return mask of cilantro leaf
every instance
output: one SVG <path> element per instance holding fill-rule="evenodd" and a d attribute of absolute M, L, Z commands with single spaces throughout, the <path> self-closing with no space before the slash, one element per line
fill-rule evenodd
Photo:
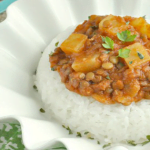
<path fill-rule="evenodd" d="M 129 64 L 132 64 L 133 62 L 134 61 L 129 61 Z"/>
<path fill-rule="evenodd" d="M 119 55 L 118 56 L 122 58 L 128 58 L 129 56 L 130 50 L 128 49 L 120 49 L 119 51 Z"/>
<path fill-rule="evenodd" d="M 102 37 L 102 41 L 106 43 L 103 43 L 102 46 L 107 49 L 113 49 L 114 47 L 114 42 L 111 38 L 107 37 L 105 37 L 105 38 L 101 36 Z"/>
<path fill-rule="evenodd" d="M 137 35 L 131 35 L 131 32 L 128 30 L 124 30 L 126 31 L 122 31 L 120 34 L 118 31 L 117 35 L 118 39 L 124 42 L 131 42 L 135 40 L 133 39 L 135 39 Z"/>
<path fill-rule="evenodd" d="M 130 22 L 128 22 L 130 21 L 126 22 L 126 25 L 129 25 Z"/>
<path fill-rule="evenodd" d="M 101 37 L 103 42 L 105 42 L 105 39 L 102 35 Z"/>

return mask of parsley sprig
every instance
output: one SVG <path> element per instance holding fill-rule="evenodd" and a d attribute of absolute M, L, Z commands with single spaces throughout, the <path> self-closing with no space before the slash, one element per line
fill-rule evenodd
<path fill-rule="evenodd" d="M 147 135 L 146 137 L 148 141 L 146 141 L 142 143 L 141 142 L 142 146 L 143 146 L 149 143 L 150 143 L 150 135 Z"/>
<path fill-rule="evenodd" d="M 128 49 L 119 49 L 119 53 L 118 57 L 124 58 L 128 58 L 129 56 L 130 50 Z"/>
<path fill-rule="evenodd" d="M 127 143 L 133 146 L 135 146 L 139 144 L 141 144 L 143 146 L 149 143 L 150 143 L 150 135 L 147 135 L 146 137 L 147 139 L 148 140 L 141 143 L 134 143 L 136 142 L 132 140 L 128 140 Z"/>
<path fill-rule="evenodd" d="M 103 144 L 103 148 L 107 148 L 105 147 L 111 146 L 111 143 L 109 143 L 104 145 Z"/>
<path fill-rule="evenodd" d="M 59 41 L 55 43 L 56 48 L 57 47 L 59 43 Z"/>
<path fill-rule="evenodd" d="M 141 17 L 144 19 L 146 19 L 146 15 L 145 15 Z"/>
<path fill-rule="evenodd" d="M 117 35 L 118 39 L 124 42 L 131 42 L 135 40 L 133 39 L 135 39 L 137 35 L 131 35 L 131 32 L 128 30 L 124 30 L 126 31 L 122 31 L 120 34 L 118 31 Z"/>
<path fill-rule="evenodd" d="M 114 45 L 114 41 L 110 38 L 106 36 L 106 37 L 101 36 L 102 40 L 104 43 L 103 42 L 102 46 L 107 49 L 112 49 L 113 51 Z"/>
<path fill-rule="evenodd" d="M 42 113 L 45 113 L 45 110 L 42 108 L 41 107 L 39 111 Z"/>
<path fill-rule="evenodd" d="M 127 143 L 130 145 L 135 146 L 138 145 L 134 142 L 136 141 L 130 140 L 128 140 Z"/>
<path fill-rule="evenodd" d="M 73 133 L 69 126 L 67 127 L 63 125 L 61 126 L 70 132 L 69 133 L 69 134 L 73 134 Z"/>

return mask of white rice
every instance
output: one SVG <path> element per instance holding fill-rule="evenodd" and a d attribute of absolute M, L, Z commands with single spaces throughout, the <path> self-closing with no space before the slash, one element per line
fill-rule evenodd
<path fill-rule="evenodd" d="M 138 143 L 141 139 L 145 139 L 146 135 L 150 135 L 150 100 L 143 100 L 137 103 L 133 103 L 129 106 L 123 106 L 122 104 L 106 105 L 99 102 L 89 97 L 81 96 L 77 94 L 66 89 L 64 84 L 61 82 L 59 74 L 55 71 L 50 71 L 49 55 L 50 51 L 53 51 L 55 42 L 60 41 L 60 44 L 68 35 L 72 30 L 72 28 L 61 34 L 55 39 L 54 39 L 44 52 L 42 56 L 37 69 L 36 82 L 37 88 L 41 95 L 43 103 L 45 104 L 45 108 L 48 113 L 56 119 L 59 120 L 62 125 L 65 125 L 70 127 L 72 131 L 77 132 L 81 132 L 83 136 L 83 134 L 87 131 L 91 133 L 92 137 L 98 140 L 108 142 L 119 142 L 127 140 L 133 140 Z"/>

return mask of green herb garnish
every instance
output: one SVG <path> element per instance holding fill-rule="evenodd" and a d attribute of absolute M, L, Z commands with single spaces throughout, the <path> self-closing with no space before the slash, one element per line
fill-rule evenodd
<path fill-rule="evenodd" d="M 134 143 L 136 142 L 132 140 L 128 140 L 127 143 L 133 146 L 134 146 L 138 145 Z"/>
<path fill-rule="evenodd" d="M 124 58 L 128 58 L 129 56 L 130 50 L 128 49 L 121 49 L 120 48 L 118 57 Z"/>
<path fill-rule="evenodd" d="M 105 148 L 111 145 L 111 143 L 110 143 L 103 145 L 103 148 Z"/>
<path fill-rule="evenodd" d="M 90 26 L 93 30 L 98 29 L 98 26 Z"/>
<path fill-rule="evenodd" d="M 113 51 L 114 46 L 114 42 L 111 38 L 107 37 L 105 37 L 105 38 L 101 36 L 103 42 L 106 42 L 102 44 L 103 47 L 107 49 L 112 49 Z"/>
<path fill-rule="evenodd" d="M 92 18 L 90 17 L 92 16 L 88 16 L 88 19 Z"/>
<path fill-rule="evenodd" d="M 132 64 L 133 62 L 134 61 L 129 61 L 129 64 Z"/>
<path fill-rule="evenodd" d="M 69 131 L 69 134 L 73 134 L 70 128 L 68 127 L 65 129 Z"/>
<path fill-rule="evenodd" d="M 147 135 L 146 137 L 150 142 L 150 135 Z"/>
<path fill-rule="evenodd" d="M 34 72 L 35 76 L 37 72 L 37 68 Z"/>
<path fill-rule="evenodd" d="M 117 35 L 118 39 L 124 42 L 131 42 L 135 40 L 133 39 L 135 39 L 137 35 L 131 35 L 131 32 L 128 30 L 124 30 L 126 31 L 122 31 L 120 34 L 118 31 Z"/>
<path fill-rule="evenodd" d="M 122 67 L 125 65 L 121 62 L 117 63 Z"/>
<path fill-rule="evenodd" d="M 77 132 L 77 137 L 82 137 L 81 133 L 79 132 Z"/>
<path fill-rule="evenodd" d="M 126 22 L 126 25 L 129 25 L 130 22 L 128 22 L 130 21 Z"/>
<path fill-rule="evenodd" d="M 65 125 L 62 125 L 62 127 L 69 131 L 69 134 L 73 134 L 73 133 L 69 127 L 65 127 Z"/>
<path fill-rule="evenodd" d="M 50 56 L 53 56 L 54 52 L 52 52 L 48 55 Z"/>
<path fill-rule="evenodd" d="M 142 146 L 143 146 L 149 143 L 150 141 L 146 141 L 140 144 L 142 144 Z"/>
<path fill-rule="evenodd" d="M 94 32 L 93 31 L 93 35 L 96 35 L 98 33 Z"/>
<path fill-rule="evenodd" d="M 105 37 L 101 36 L 103 42 L 105 42 Z"/>
<path fill-rule="evenodd" d="M 56 48 L 57 47 L 59 43 L 59 41 L 55 43 Z"/>
<path fill-rule="evenodd" d="M 65 125 L 62 125 L 62 127 L 66 129 Z"/>
<path fill-rule="evenodd" d="M 42 108 L 40 108 L 40 111 L 41 113 L 45 113 L 45 110 Z"/>
<path fill-rule="evenodd" d="M 108 54 L 109 53 L 111 52 L 109 51 L 104 51 L 104 53 Z"/>
<path fill-rule="evenodd" d="M 144 19 L 146 19 L 146 15 L 145 15 L 141 17 Z"/>
<path fill-rule="evenodd" d="M 90 137 L 87 138 L 93 140 L 95 139 L 91 137 Z"/>
<path fill-rule="evenodd" d="M 90 132 L 86 132 L 84 134 L 86 135 Z"/>
<path fill-rule="evenodd" d="M 54 71 L 55 71 L 54 67 L 52 67 L 51 70 Z"/>
<path fill-rule="evenodd" d="M 143 146 L 149 143 L 150 143 L 150 135 L 148 135 L 145 137 L 149 140 L 147 141 L 146 141 L 142 143 L 141 142 L 142 146 Z"/>
<path fill-rule="evenodd" d="M 99 140 L 98 142 L 97 140 L 97 144 L 100 144 Z"/>
<path fill-rule="evenodd" d="M 137 52 L 138 55 L 140 59 L 143 59 L 145 57 L 139 52 Z"/>
<path fill-rule="evenodd" d="M 37 92 L 38 90 L 36 85 L 33 85 L 33 87 Z"/>
<path fill-rule="evenodd" d="M 106 79 L 110 80 L 109 74 L 108 76 L 107 74 Z"/>
<path fill-rule="evenodd" d="M 58 147 L 54 148 L 51 149 L 57 149 L 59 150 L 62 149 L 67 150 L 66 147 Z"/>

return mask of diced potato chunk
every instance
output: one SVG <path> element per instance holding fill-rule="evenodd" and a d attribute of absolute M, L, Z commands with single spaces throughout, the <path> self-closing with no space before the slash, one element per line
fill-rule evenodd
<path fill-rule="evenodd" d="M 136 18 L 131 21 L 130 24 L 131 25 L 139 32 L 142 34 L 149 36 L 147 37 L 150 38 L 150 26 L 146 21 L 144 18 L 140 17 L 141 18 Z"/>
<path fill-rule="evenodd" d="M 109 97 L 108 97 L 105 95 L 93 94 L 92 97 L 96 100 L 102 103 L 107 104 L 111 104 L 116 103 Z"/>
<path fill-rule="evenodd" d="M 83 34 L 78 34 L 74 33 L 72 34 L 62 43 L 60 47 L 64 52 L 69 54 L 70 53 L 77 53 L 82 51 L 84 47 L 84 45 L 87 39 L 87 36 Z"/>
<path fill-rule="evenodd" d="M 126 25 L 126 23 L 124 19 L 119 16 L 116 16 L 110 15 L 106 17 L 99 23 L 99 28 L 103 30 L 107 30 L 109 32 L 115 33 L 120 32 L 117 30 L 121 30 L 117 28 L 119 28 L 123 25 Z"/>
<path fill-rule="evenodd" d="M 124 59 L 129 67 L 130 68 L 132 69 L 133 68 L 139 65 L 141 65 L 141 64 L 146 62 L 150 60 L 150 57 L 147 51 L 146 52 L 146 48 L 141 44 L 139 43 L 135 43 L 133 44 L 128 46 L 123 49 L 130 49 L 129 57 L 128 58 L 124 58 Z M 141 54 L 143 57 L 144 58 L 139 58 L 141 57 L 137 54 Z"/>
<path fill-rule="evenodd" d="M 121 25 L 125 25 L 126 23 L 124 19 L 123 21 L 123 18 L 119 16 L 108 15 L 108 16 L 103 19 L 99 24 L 99 28 L 104 28 L 102 27 L 107 28 L 108 28 L 112 26 L 115 27 L 120 27 Z"/>
<path fill-rule="evenodd" d="M 76 57 L 75 61 L 73 62 L 72 67 L 76 72 L 88 72 L 93 71 L 97 69 L 101 66 L 101 61 L 98 59 L 99 55 L 100 54 L 95 53 L 93 54 L 84 55 L 84 54 L 80 56 Z"/>
<path fill-rule="evenodd" d="M 112 28 L 116 27 L 120 27 L 121 25 L 125 25 L 126 23 L 124 19 L 122 18 L 123 17 L 110 15 L 106 17 L 99 23 L 99 28 L 107 28 L 114 27 Z"/>
<path fill-rule="evenodd" d="M 142 25 L 146 23 L 146 22 L 144 18 L 140 17 L 141 18 L 136 18 L 130 21 L 130 25 L 131 25 L 139 29 L 142 27 L 140 26 L 144 26 Z"/>

